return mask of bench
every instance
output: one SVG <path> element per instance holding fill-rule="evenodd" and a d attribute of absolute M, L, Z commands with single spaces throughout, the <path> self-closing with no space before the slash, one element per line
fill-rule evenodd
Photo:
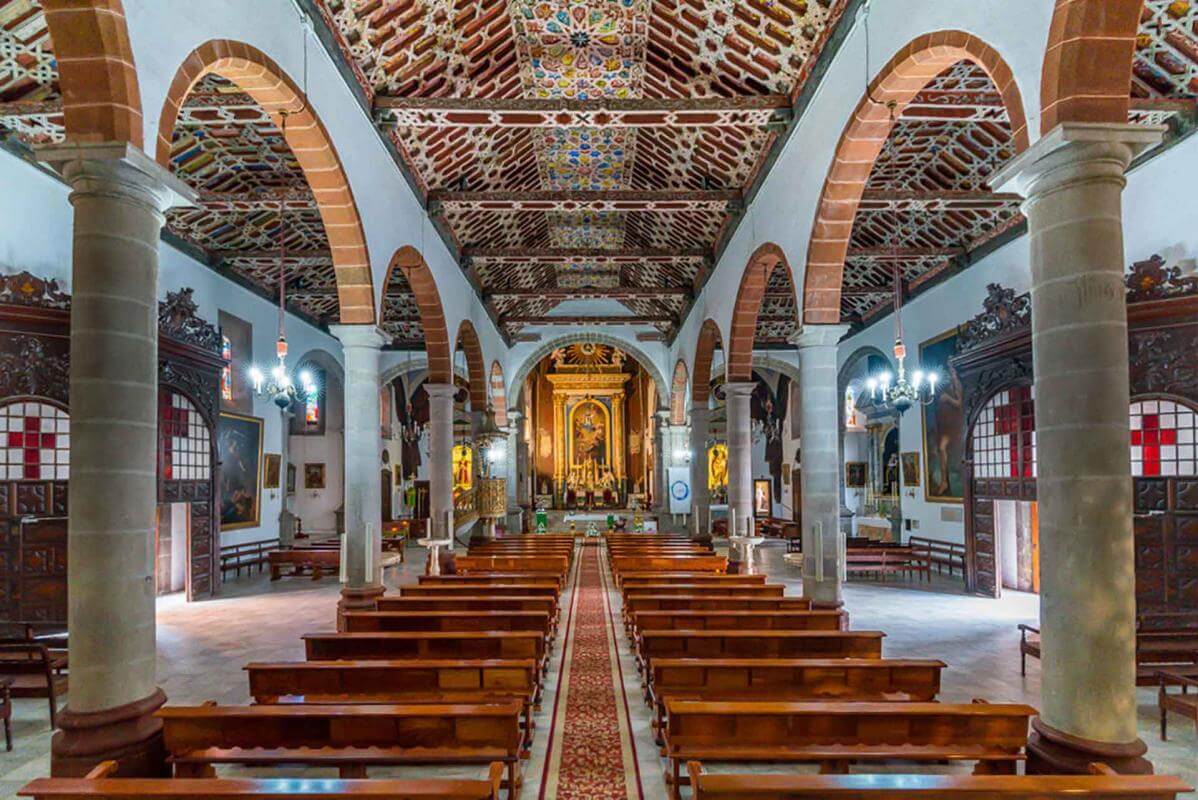
<path fill-rule="evenodd" d="M 227 571 L 234 571 L 239 578 L 242 567 L 252 573 L 253 567 L 257 566 L 259 573 L 263 571 L 269 563 L 268 552 L 279 548 L 279 539 L 271 539 L 221 546 L 219 551 L 221 576 L 224 581 Z"/>
<path fill-rule="evenodd" d="M 881 658 L 881 645 L 885 634 L 879 631 L 730 631 L 726 630 L 696 631 L 650 630 L 640 634 L 640 651 L 645 664 L 646 675 L 650 675 L 657 658 L 723 659 L 730 658 L 761 659 L 804 658 Z"/>
<path fill-rule="evenodd" d="M 929 763 L 966 760 L 976 762 L 974 774 L 1014 774 L 1019 761 L 1023 760 L 1029 722 L 1037 710 L 1024 704 L 973 704 L 837 702 L 708 702 L 666 699 L 665 749 L 670 771 L 666 777 L 677 800 L 683 781 L 681 765 L 687 761 L 819 763 L 821 772 L 844 773 L 854 762 L 899 760 Z"/>
<path fill-rule="evenodd" d="M 18 796 L 42 800 L 81 800 L 88 797 L 97 800 L 126 800 L 144 797 L 154 800 L 235 800 L 266 797 L 286 798 L 295 796 L 296 780 L 289 778 L 279 779 L 231 778 L 168 779 L 110 778 L 116 769 L 116 762 L 104 762 L 83 778 L 45 778 L 32 781 L 18 792 Z M 502 762 L 491 762 L 486 779 L 479 780 L 443 779 L 398 780 L 394 779 L 352 780 L 306 780 L 302 787 L 302 797 L 317 800 L 358 800 L 363 797 L 384 800 L 499 800 L 504 768 Z"/>
<path fill-rule="evenodd" d="M 723 556 L 657 557 L 646 556 L 616 556 L 611 559 L 611 567 L 618 580 L 623 572 L 697 572 L 723 574 L 727 569 L 727 558 Z"/>
<path fill-rule="evenodd" d="M 711 701 L 781 701 L 824 700 L 906 702 L 935 700 L 940 691 L 943 662 L 935 660 L 859 659 L 678 659 L 661 658 L 654 661 L 649 684 L 649 700 L 654 709 L 655 734 L 664 729 L 665 698 Z"/>
<path fill-rule="evenodd" d="M 518 698 L 522 702 L 526 747 L 531 745 L 532 726 L 532 706 L 538 702 L 541 687 L 536 663 L 532 660 L 421 660 L 252 663 L 247 665 L 250 695 L 257 704 L 324 703 L 328 704 L 369 703 L 409 704 L 416 703 L 492 703 Z"/>
<path fill-rule="evenodd" d="M 869 574 L 881 577 L 890 574 L 902 574 L 909 579 L 913 574 L 923 580 L 930 581 L 930 566 L 927 555 L 923 552 L 904 546 L 871 546 L 846 549 L 846 574 Z"/>
<path fill-rule="evenodd" d="M 1184 673 L 1161 670 L 1158 674 L 1158 704 L 1160 735 L 1162 741 L 1167 741 L 1167 711 L 1179 713 L 1195 721 L 1196 728 L 1198 728 L 1198 693 L 1188 694 L 1188 688 L 1198 688 L 1198 679 Z M 1168 686 L 1178 686 L 1181 690 L 1175 694 L 1169 694 L 1167 690 Z"/>
<path fill-rule="evenodd" d="M 520 753 L 523 740 L 520 724 L 521 702 L 513 700 L 488 704 L 444 704 L 342 705 L 166 706 L 154 713 L 162 721 L 164 744 L 176 777 L 213 778 L 216 764 L 269 766 L 296 764 L 315 767 L 337 767 L 342 778 L 365 778 L 369 766 L 416 764 L 456 765 L 501 762 L 507 765 L 509 798 L 518 794 Z"/>
<path fill-rule="evenodd" d="M 472 572 L 497 573 L 544 573 L 563 576 L 569 571 L 569 558 L 562 556 L 468 556 L 455 557 L 455 569 L 458 574 L 468 576 Z"/>
<path fill-rule="evenodd" d="M 288 550 L 277 550 L 270 552 L 268 556 L 272 581 L 279 580 L 283 575 L 284 568 L 289 566 L 292 575 L 298 576 L 309 572 L 314 580 L 319 580 L 326 574 L 338 575 L 340 570 L 340 549 L 309 548 L 305 547 Z"/>
<path fill-rule="evenodd" d="M 0 643 L 0 678 L 9 680 L 8 693 L 13 698 L 45 698 L 48 702 L 51 728 L 57 728 L 57 698 L 69 691 L 69 678 L 64 672 L 68 667 L 68 657 L 65 652 L 52 650 L 40 642 L 9 642 Z"/>
<path fill-rule="evenodd" d="M 557 601 L 561 588 L 554 582 L 530 582 L 525 584 L 448 583 L 424 583 L 414 586 L 400 586 L 400 598 L 443 598 L 466 597 L 476 596 L 481 593 L 491 597 L 522 597 L 526 596 L 545 597 Z"/>
<path fill-rule="evenodd" d="M 626 630 L 631 634 L 633 614 L 642 611 L 705 611 L 798 611 L 811 610 L 811 601 L 805 598 L 789 597 L 757 597 L 750 595 L 734 595 L 726 597 L 710 597 L 702 594 L 686 595 L 647 595 L 631 592 L 624 600 L 621 610 Z"/>
<path fill-rule="evenodd" d="M 552 633 L 552 619 L 546 611 L 489 611 L 467 610 L 441 611 L 356 611 L 342 613 L 346 632 L 427 631 L 535 631 L 546 637 L 550 637 Z"/>
<path fill-rule="evenodd" d="M 912 774 L 836 775 L 705 774 L 700 762 L 688 761 L 687 765 L 693 800 L 793 800 L 834 798 L 838 800 L 946 800 L 965 797 L 1011 800 L 1046 800 L 1050 798 L 1090 798 L 1094 800 L 1173 800 L 1180 794 L 1193 789 L 1177 777 L 1118 775 L 1101 765 L 1092 765 L 1096 774 L 1040 776 L 1012 775 L 946 775 Z"/>
<path fill-rule="evenodd" d="M 958 543 L 924 537 L 910 536 L 907 540 L 911 547 L 924 553 L 930 564 L 935 565 L 938 574 L 942 574 L 946 567 L 949 575 L 958 574 L 964 576 L 966 569 L 966 552 L 965 545 Z"/>
<path fill-rule="evenodd" d="M 560 591 L 564 586 L 564 576 L 546 573 L 526 573 L 522 574 L 502 573 L 454 575 L 418 575 L 417 585 L 471 586 L 532 585 L 552 584 L 556 591 Z"/>
<path fill-rule="evenodd" d="M 759 611 L 717 610 L 633 611 L 631 618 L 634 631 L 639 632 L 649 630 L 819 630 L 824 631 L 845 630 L 846 615 L 840 610 Z"/>
<path fill-rule="evenodd" d="M 558 611 L 556 599 L 551 596 L 519 595 L 507 597 L 491 597 L 480 594 L 467 594 L 448 597 L 390 596 L 380 597 L 376 602 L 377 611 L 422 611 L 445 610 L 503 611 L 543 611 L 556 619 Z"/>
<path fill-rule="evenodd" d="M 331 633 L 303 635 L 308 661 L 392 659 L 441 660 L 446 659 L 531 659 L 543 667 L 546 660 L 546 639 L 537 631 L 494 631 L 474 632 L 458 631 L 454 632 Z"/>
<path fill-rule="evenodd" d="M 643 584 L 635 586 L 627 586 L 623 588 L 623 596 L 626 603 L 635 597 L 672 595 L 679 596 L 702 594 L 709 597 L 748 596 L 767 598 L 783 598 L 785 586 L 780 584 L 740 585 L 700 584 L 683 583 L 671 584 Z"/>
<path fill-rule="evenodd" d="M 692 585 L 731 586 L 758 586 L 765 585 L 767 576 L 763 574 L 737 575 L 702 573 L 642 572 L 626 572 L 621 575 L 620 587 L 625 589 L 648 585 L 661 584 L 684 583 Z"/>
<path fill-rule="evenodd" d="M 1144 630 L 1142 618 L 1137 622 L 1136 645 L 1136 685 L 1141 687 L 1148 686 L 1159 686 L 1162 671 L 1167 678 L 1198 678 L 1198 630 L 1182 628 L 1172 630 L 1158 629 Z M 1041 659 L 1041 631 L 1036 627 L 1022 623 L 1017 626 L 1020 632 L 1021 675 L 1026 675 L 1026 661 L 1028 657 Z"/>

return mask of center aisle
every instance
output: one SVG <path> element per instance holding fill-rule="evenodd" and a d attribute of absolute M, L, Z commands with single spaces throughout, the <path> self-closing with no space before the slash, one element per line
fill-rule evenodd
<path fill-rule="evenodd" d="M 555 699 L 540 800 L 639 800 L 643 798 L 635 746 L 630 731 L 627 702 L 623 689 L 623 677 L 617 650 L 617 640 L 608 603 L 607 580 L 597 541 L 582 546 L 566 631 L 562 670 Z"/>

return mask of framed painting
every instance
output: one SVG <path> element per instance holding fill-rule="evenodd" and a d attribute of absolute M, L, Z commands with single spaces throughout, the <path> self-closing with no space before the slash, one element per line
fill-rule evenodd
<path fill-rule="evenodd" d="M 919 364 L 924 370 L 937 372 L 940 378 L 936 396 L 930 404 L 921 407 L 921 411 L 925 476 L 924 492 L 927 502 L 962 503 L 964 495 L 964 469 L 963 464 L 965 427 L 962 383 L 950 366 L 949 359 L 956 351 L 958 330 L 954 328 L 919 345 Z"/>
<path fill-rule="evenodd" d="M 294 495 L 296 491 L 297 477 L 297 470 L 295 464 L 289 463 L 287 467 L 287 480 L 286 491 L 288 495 Z"/>
<path fill-rule="evenodd" d="M 220 460 L 220 484 L 219 499 L 222 530 L 256 527 L 260 524 L 263 456 L 263 420 L 259 418 L 221 412 L 217 428 L 217 447 Z"/>
<path fill-rule="evenodd" d="M 753 480 L 753 494 L 754 516 L 759 517 L 772 517 L 771 482 L 769 479 Z"/>
<path fill-rule="evenodd" d="M 867 462 L 846 462 L 845 467 L 845 482 L 846 488 L 853 489 L 861 489 L 865 487 L 867 475 Z"/>
<path fill-rule="evenodd" d="M 325 464 L 322 462 L 304 463 L 304 489 L 322 489 L 326 488 L 325 473 Z"/>
<path fill-rule="evenodd" d="M 279 489 L 280 483 L 281 455 L 267 453 L 264 457 L 263 488 L 268 489 Z"/>
<path fill-rule="evenodd" d="M 902 485 L 906 487 L 915 487 L 921 485 L 920 466 L 920 453 L 916 451 L 901 454 Z"/>

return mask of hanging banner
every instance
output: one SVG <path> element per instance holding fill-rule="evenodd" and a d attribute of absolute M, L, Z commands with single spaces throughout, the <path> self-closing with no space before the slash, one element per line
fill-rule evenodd
<path fill-rule="evenodd" d="M 692 495 L 690 481 L 690 466 L 681 467 L 669 467 L 667 471 L 669 499 L 669 509 L 671 514 L 690 514 Z"/>

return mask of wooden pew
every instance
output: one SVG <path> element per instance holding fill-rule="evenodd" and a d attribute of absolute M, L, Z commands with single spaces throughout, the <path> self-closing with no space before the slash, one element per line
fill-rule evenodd
<path fill-rule="evenodd" d="M 1030 718 L 1038 712 L 1032 707 L 1020 704 L 873 703 L 869 702 L 702 702 L 666 699 L 665 747 L 674 799 L 679 797 L 683 763 L 693 760 L 729 762 L 804 762 L 820 764 L 821 772 L 846 772 L 850 764 L 866 761 L 910 760 L 919 762 L 976 761 L 975 773 L 1013 774 L 1023 755 Z"/>
<path fill-rule="evenodd" d="M 468 575 L 472 572 L 501 573 L 547 573 L 565 576 L 569 568 L 569 559 L 564 556 L 460 556 L 455 559 L 455 568 L 458 574 Z"/>
<path fill-rule="evenodd" d="M 631 587 L 624 587 L 622 593 L 626 603 L 635 597 L 671 595 L 680 596 L 702 594 L 709 597 L 746 596 L 769 598 L 783 598 L 785 586 L 778 584 L 742 585 L 701 584 L 683 583 L 668 583 L 666 584 L 643 584 Z"/>
<path fill-rule="evenodd" d="M 546 660 L 546 639 L 536 631 L 492 631 L 478 632 L 459 631 L 453 632 L 329 633 L 303 635 L 308 661 L 395 659 L 439 660 L 450 659 L 532 659 L 543 668 Z"/>
<path fill-rule="evenodd" d="M 450 610 L 496 611 L 543 611 L 555 619 L 558 611 L 556 599 L 551 596 L 519 595 L 508 597 L 492 597 L 481 594 L 456 595 L 449 598 L 408 596 L 386 596 L 378 598 L 376 605 L 378 611 L 427 611 Z"/>
<path fill-rule="evenodd" d="M 18 796 L 42 800 L 135 800 L 140 797 L 155 800 L 236 800 L 267 797 L 289 800 L 301 797 L 305 800 L 415 800 L 499 800 L 504 768 L 502 762 L 491 762 L 487 778 L 482 780 L 438 779 L 398 780 L 394 779 L 348 780 L 319 779 L 304 781 L 298 793 L 295 779 L 215 778 L 177 779 L 111 778 L 117 763 L 109 761 L 102 764 L 84 778 L 45 778 L 32 781 L 18 792 Z"/>
<path fill-rule="evenodd" d="M 682 583 L 693 585 L 730 586 L 759 586 L 767 584 L 767 576 L 763 574 L 741 575 L 734 575 L 703 573 L 644 572 L 627 572 L 622 574 L 619 585 L 623 589 L 640 587 L 648 585 Z"/>
<path fill-rule="evenodd" d="M 0 680 L 7 680 L 7 693 L 13 698 L 43 698 L 48 701 L 50 726 L 57 728 L 58 698 L 69 691 L 68 658 L 67 653 L 54 650 L 39 641 L 0 641 Z"/>
<path fill-rule="evenodd" d="M 1168 618 L 1195 619 L 1193 612 L 1163 613 L 1140 616 L 1137 620 L 1136 645 L 1136 686 L 1158 686 L 1162 671 L 1168 679 L 1198 679 L 1198 629 L 1184 626 L 1171 627 Z M 1026 662 L 1028 657 L 1039 659 L 1041 655 L 1041 633 L 1038 628 L 1025 624 L 1018 624 L 1020 632 L 1021 675 L 1026 675 Z"/>
<path fill-rule="evenodd" d="M 458 582 L 454 583 L 425 583 L 414 586 L 400 586 L 400 598 L 414 597 L 434 598 L 470 597 L 482 594 L 492 597 L 522 597 L 526 596 L 547 597 L 557 602 L 561 588 L 554 582 L 532 582 L 524 584 L 491 584 L 476 582 Z"/>
<path fill-rule="evenodd" d="M 682 595 L 645 595 L 633 592 L 627 595 L 623 601 L 621 611 L 626 631 L 631 635 L 633 614 L 642 611 L 682 611 L 691 610 L 738 611 L 798 611 L 811 610 L 811 601 L 805 598 L 791 597 L 759 597 L 751 595 L 733 595 L 725 597 L 711 597 L 704 594 Z"/>
<path fill-rule="evenodd" d="M 344 612 L 343 617 L 346 632 L 423 631 L 536 631 L 548 638 L 552 633 L 552 618 L 545 611 L 494 611 L 458 610 L 454 611 L 364 611 Z"/>
<path fill-rule="evenodd" d="M 220 764 L 262 765 L 301 764 L 308 766 L 337 767 L 343 778 L 365 778 L 368 766 L 415 764 L 455 765 L 503 762 L 507 767 L 509 798 L 518 794 L 520 753 L 523 740 L 520 725 L 521 703 L 515 700 L 488 704 L 306 705 L 205 706 L 166 706 L 154 714 L 163 721 L 164 744 L 177 777 L 212 777 L 213 767 Z"/>
<path fill-rule="evenodd" d="M 660 659 L 653 661 L 649 698 L 654 709 L 655 733 L 664 729 L 665 699 L 737 702 L 827 700 L 891 702 L 929 702 L 935 700 L 940 691 L 943 662 L 935 660 L 859 659 Z"/>
<path fill-rule="evenodd" d="M 846 574 L 873 574 L 880 578 L 889 574 L 901 574 L 908 578 L 914 575 L 921 580 L 930 581 L 930 559 L 925 550 L 897 545 L 875 546 L 846 549 Z"/>
<path fill-rule="evenodd" d="M 565 577 L 546 573 L 528 573 L 520 574 L 505 573 L 501 574 L 451 575 L 419 575 L 417 585 L 475 586 L 512 585 L 538 585 L 550 583 L 554 585 L 555 590 L 560 592 L 564 586 Z"/>
<path fill-rule="evenodd" d="M 1173 800 L 1179 795 L 1193 790 L 1177 777 L 1118 775 L 1107 769 L 1092 775 L 1027 776 L 1023 775 L 939 775 L 921 774 L 827 775 L 705 774 L 700 762 L 690 761 L 687 765 L 693 800 L 858 800 L 957 800 L 970 797 L 991 800 L 1049 800 L 1053 798 L 1088 798 L 1092 800 Z"/>
<path fill-rule="evenodd" d="M 700 572 L 722 574 L 727 571 L 727 558 L 722 556 L 664 557 L 619 556 L 611 558 L 611 567 L 618 580 L 622 572 Z"/>
<path fill-rule="evenodd" d="M 646 675 L 651 675 L 657 658 L 688 658 L 715 659 L 734 658 L 757 659 L 808 658 L 881 658 L 881 645 L 885 634 L 878 631 L 693 631 L 651 630 L 642 632 L 640 638 L 641 654 L 646 664 Z"/>
<path fill-rule="evenodd" d="M 283 575 L 284 568 L 290 568 L 293 575 L 311 574 L 313 580 L 319 580 L 327 574 L 338 575 L 340 568 L 340 552 L 336 549 L 306 548 L 297 548 L 288 550 L 276 550 L 268 553 L 271 577 L 272 581 L 279 580 Z"/>
<path fill-rule="evenodd" d="M 639 633 L 650 630 L 815 630 L 824 631 L 845 630 L 846 614 L 840 610 L 760 611 L 709 610 L 687 610 L 683 611 L 639 611 L 631 613 L 631 621 L 634 632 Z"/>
<path fill-rule="evenodd" d="M 526 747 L 531 745 L 532 727 L 532 707 L 538 702 L 541 686 L 536 662 L 529 660 L 447 660 L 337 661 L 253 663 L 247 665 L 250 695 L 257 704 L 325 703 L 334 704 L 382 703 L 389 704 L 437 703 L 482 703 L 501 702 L 516 698 L 522 702 Z"/>

